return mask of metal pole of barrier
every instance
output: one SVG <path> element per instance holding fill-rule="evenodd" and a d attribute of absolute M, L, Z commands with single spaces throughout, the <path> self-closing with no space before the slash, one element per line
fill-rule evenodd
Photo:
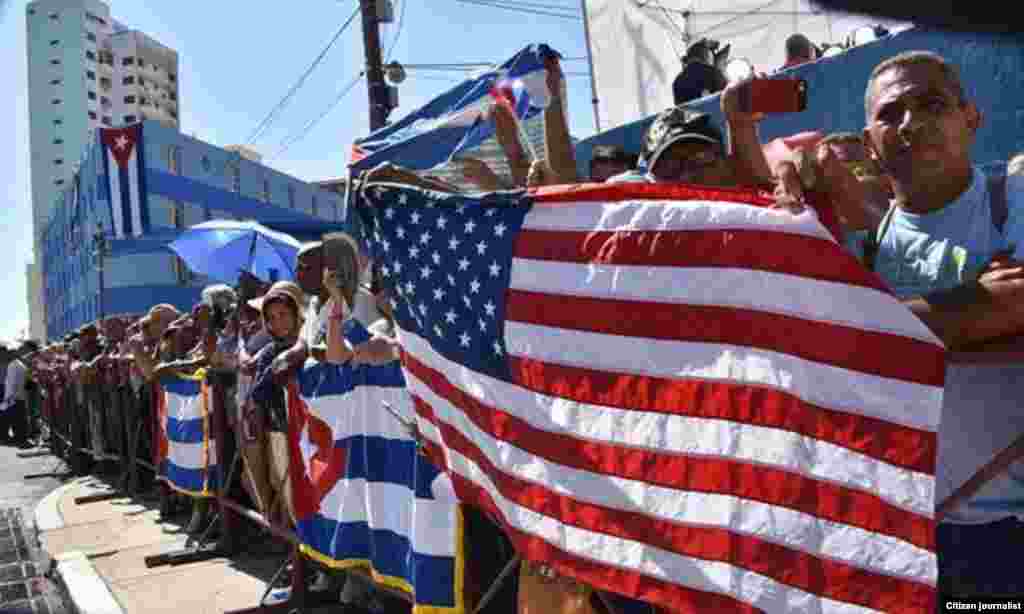
<path fill-rule="evenodd" d="M 218 460 L 222 461 L 230 448 L 227 421 L 226 388 L 223 374 L 214 373 L 207 377 L 211 380 L 211 401 L 214 408 L 212 418 L 217 450 L 219 455 Z M 235 533 L 238 518 L 228 509 L 220 506 L 221 538 L 220 543 L 225 551 L 234 551 Z M 217 500 L 219 505 L 220 500 L 229 496 L 234 476 L 234 470 L 241 454 L 241 447 L 236 441 L 234 447 L 231 463 L 226 469 L 221 464 L 220 471 L 221 480 L 218 485 Z"/>
<path fill-rule="evenodd" d="M 513 571 L 518 569 L 521 559 L 518 554 L 511 558 L 496 579 L 495 579 L 474 610 L 472 614 L 479 614 L 497 594 L 505 581 Z"/>

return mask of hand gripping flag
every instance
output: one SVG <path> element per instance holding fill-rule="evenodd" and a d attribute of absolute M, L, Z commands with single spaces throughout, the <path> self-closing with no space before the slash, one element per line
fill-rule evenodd
<path fill-rule="evenodd" d="M 398 362 L 380 366 L 309 363 L 288 388 L 289 428 L 293 493 L 298 522 L 296 529 L 305 554 L 327 566 L 337 568 L 365 567 L 377 582 L 413 595 L 416 614 L 459 614 L 463 612 L 463 568 L 461 518 L 449 478 L 434 467 L 421 453 L 402 423 L 385 409 L 384 404 L 412 421 L 414 413 Z"/>
<path fill-rule="evenodd" d="M 107 190 L 114 237 L 121 238 L 143 235 L 149 231 L 149 215 L 146 190 L 143 133 L 143 124 L 136 124 L 121 128 L 104 128 L 99 131 L 103 150 L 104 172 L 107 178 Z"/>
<path fill-rule="evenodd" d="M 522 556 L 596 587 L 682 612 L 918 612 L 934 610 L 936 571 L 933 519 L 937 430 L 943 393 L 944 351 L 939 341 L 875 277 L 844 252 L 810 210 L 798 216 L 767 208 L 768 196 L 745 190 L 647 184 L 573 187 L 464 197 L 383 184 L 364 187 L 360 200 L 387 283 L 392 285 L 407 385 L 431 456 L 451 477 L 457 496 L 494 514 Z"/>
<path fill-rule="evenodd" d="M 160 475 L 164 482 L 176 491 L 195 497 L 215 497 L 219 478 L 219 469 L 214 437 L 212 438 L 209 390 L 202 369 L 193 376 L 174 375 L 162 377 L 157 395 L 159 401 L 158 414 L 163 425 L 162 442 L 158 443 Z"/>

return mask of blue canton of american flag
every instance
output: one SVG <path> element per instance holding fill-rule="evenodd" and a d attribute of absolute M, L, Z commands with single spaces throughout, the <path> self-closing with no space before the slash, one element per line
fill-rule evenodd
<path fill-rule="evenodd" d="M 503 336 L 504 296 L 508 287 L 513 243 L 530 205 L 520 193 L 497 193 L 481 199 L 420 190 L 376 187 L 374 197 L 388 203 L 374 222 L 372 241 L 385 280 L 393 289 L 392 304 L 397 322 L 403 330 L 413 332 L 427 340 L 439 353 L 456 362 L 473 365 L 474 369 L 495 377 L 507 378 Z"/>

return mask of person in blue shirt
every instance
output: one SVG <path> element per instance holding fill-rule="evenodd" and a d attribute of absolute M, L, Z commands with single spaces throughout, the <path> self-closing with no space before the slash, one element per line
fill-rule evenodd
<path fill-rule="evenodd" d="M 1024 334 L 1024 177 L 999 170 L 989 174 L 971 161 L 970 150 L 983 119 L 980 111 L 966 96 L 957 71 L 939 55 L 918 51 L 897 55 L 879 64 L 872 73 L 865 92 L 866 127 L 863 131 L 864 144 L 892 182 L 893 197 L 889 211 L 875 229 L 870 227 L 865 260 L 888 284 L 896 295 L 952 350 L 969 348 L 1001 337 Z M 1024 540 L 1024 463 L 1018 460 L 946 516 L 936 531 L 940 591 L 959 594 L 1024 595 L 1024 578 L 1016 565 Z M 821 191 L 827 194 L 840 211 L 862 207 L 864 194 L 853 175 L 838 162 L 833 152 L 821 149 L 810 160 Z M 802 199 L 801 173 L 793 162 L 783 162 L 776 170 L 780 193 L 792 202 Z"/>

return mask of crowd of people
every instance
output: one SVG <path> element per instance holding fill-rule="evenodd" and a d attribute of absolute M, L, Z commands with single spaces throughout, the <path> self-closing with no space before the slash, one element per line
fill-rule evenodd
<path fill-rule="evenodd" d="M 829 133 L 829 126 L 793 138 L 781 158 L 759 139 L 758 123 L 764 116 L 741 111 L 738 101 L 746 82 L 726 84 L 720 97 L 725 125 L 682 106 L 665 110 L 649 127 L 639 153 L 612 146 L 596 147 L 586 176 L 579 175 L 563 106 L 564 82 L 556 58 L 549 61 L 548 82 L 553 101 L 546 111 L 547 151 L 544 160 L 531 160 L 519 139 L 515 116 L 508 105 L 496 104 L 491 114 L 512 173 L 504 178 L 479 160 L 462 158 L 465 177 L 481 191 L 591 182 L 677 182 L 717 186 L 751 186 L 772 192 L 782 212 L 801 213 L 810 205 L 841 244 L 883 279 L 900 299 L 951 349 L 966 349 L 1024 332 L 1024 158 L 1018 157 L 996 173 L 987 173 L 971 159 L 971 147 L 984 117 L 967 95 L 957 70 L 940 56 L 927 52 L 908 52 L 889 58 L 876 67 L 865 86 L 865 127 L 862 133 Z M 20 445 L 27 440 L 25 377 L 43 391 L 42 414 L 56 416 L 56 408 L 70 408 L 69 444 L 82 449 L 108 445 L 96 438 L 107 429 L 92 410 L 99 382 L 120 388 L 138 417 L 153 415 L 146 385 L 169 373 L 191 374 L 202 368 L 230 383 L 225 415 L 244 462 L 240 483 L 250 504 L 280 526 L 296 522 L 288 481 L 287 416 L 282 389 L 288 377 L 308 360 L 383 364 L 398 359 L 401 349 L 387 289 L 366 251 L 354 237 L 341 234 L 302 246 L 294 280 L 269 284 L 243 273 L 236 286 L 210 285 L 189 314 L 162 303 L 142 316 L 118 316 L 94 323 L 42 348 L 30 341 L 0 354 L 0 366 L 7 364 L 0 437 Z M 1023 539 L 1024 465 L 1017 462 L 954 511 L 937 529 L 940 591 L 958 594 L 1024 594 L 1024 581 L 1012 562 Z M 387 179 L 450 192 L 457 188 L 391 165 L 372 170 L 363 180 Z M 375 591 L 354 582 L 347 598 L 372 607 Z M 197 502 L 190 530 L 201 530 L 210 514 Z M 348 333 L 356 322 L 369 333 L 356 343 Z M 616 604 L 625 611 L 649 606 L 625 602 Z M 475 529 L 466 539 L 480 539 L 487 529 Z M 329 573 L 314 580 L 330 583 Z"/>

